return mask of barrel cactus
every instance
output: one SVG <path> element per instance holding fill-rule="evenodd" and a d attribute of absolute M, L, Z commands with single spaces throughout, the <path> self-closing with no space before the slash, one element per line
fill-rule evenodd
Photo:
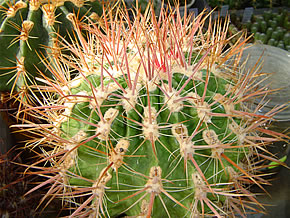
<path fill-rule="evenodd" d="M 0 77 L 0 91 L 23 91 L 24 94 L 28 84 L 32 84 L 33 77 L 37 75 L 39 70 L 45 73 L 45 67 L 41 63 L 41 58 L 47 57 L 47 53 L 56 55 L 60 49 L 57 43 L 57 38 L 56 31 L 63 36 L 68 35 L 68 32 L 72 32 L 73 26 L 69 19 L 71 12 L 77 13 L 80 18 L 85 15 L 91 19 L 98 19 L 102 14 L 102 6 L 98 0 L 84 1 L 86 0 L 74 0 L 70 1 L 62 0 L 1 0 L 0 25 Z M 47 47 L 51 47 L 50 51 L 46 52 Z"/>
<path fill-rule="evenodd" d="M 227 47 L 227 23 L 211 22 L 205 26 L 208 15 L 203 14 L 196 17 L 181 17 L 178 11 L 166 11 L 162 9 L 157 18 L 152 7 L 148 7 L 145 14 L 135 11 L 133 20 L 126 11 L 120 9 L 107 13 L 101 29 L 92 22 L 88 24 L 80 23 L 74 15 L 73 20 L 76 27 L 75 40 L 73 44 L 60 37 L 60 42 L 65 49 L 70 51 L 73 55 L 61 55 L 51 61 L 42 60 L 56 79 L 51 81 L 48 77 L 39 78 L 45 85 L 32 86 L 41 95 L 34 95 L 35 102 L 40 102 L 40 106 L 29 106 L 22 111 L 36 118 L 36 122 L 23 120 L 23 124 L 15 125 L 22 128 L 33 137 L 26 145 L 38 154 L 40 158 L 35 164 L 29 166 L 29 172 L 47 178 L 28 192 L 29 194 L 41 188 L 48 188 L 47 194 L 43 198 L 38 207 L 43 207 L 54 198 L 61 197 L 64 207 L 71 208 L 71 217 L 115 217 L 121 215 L 132 217 L 225 217 L 239 215 L 244 217 L 248 210 L 254 213 L 264 209 L 248 189 L 249 185 L 261 186 L 268 183 L 258 172 L 264 168 L 267 160 L 275 160 L 274 156 L 263 152 L 266 145 L 282 137 L 282 135 L 266 129 L 265 125 L 280 108 L 274 109 L 265 115 L 258 114 L 259 105 L 252 111 L 247 106 L 251 99 L 265 94 L 269 91 L 253 82 L 257 76 L 254 69 L 244 73 L 238 62 L 245 43 L 244 37 L 231 47 Z M 86 40 L 80 30 L 85 28 L 89 33 Z M 39 100 L 37 96 L 42 96 L 43 100 Z"/>

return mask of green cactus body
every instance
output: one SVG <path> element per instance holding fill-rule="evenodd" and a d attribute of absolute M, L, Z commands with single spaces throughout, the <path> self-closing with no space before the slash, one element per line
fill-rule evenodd
<path fill-rule="evenodd" d="M 168 85 L 166 77 L 148 90 L 143 82 L 138 83 L 133 96 L 124 78 L 116 78 L 124 90 L 119 89 L 113 80 L 105 86 L 112 91 L 105 93 L 109 97 L 102 102 L 103 95 L 97 100 L 101 110 L 102 121 L 99 113 L 93 110 L 95 102 L 80 102 L 72 105 L 69 115 L 74 117 L 60 123 L 60 129 L 63 137 L 69 140 L 77 138 L 79 143 L 86 138 L 95 137 L 94 141 L 86 144 L 94 149 L 79 147 L 76 155 L 78 160 L 70 169 L 75 173 L 96 181 L 106 168 L 113 178 L 105 184 L 113 190 L 118 190 L 117 193 L 108 191 L 107 197 L 115 202 L 128 196 L 129 187 L 145 187 L 151 182 L 148 176 L 158 179 L 158 194 L 166 203 L 169 213 L 175 216 L 189 214 L 185 207 L 175 206 L 179 202 L 166 197 L 168 191 L 173 198 L 181 200 L 188 195 L 192 196 L 182 203 L 188 207 L 193 200 L 193 193 L 196 185 L 191 176 L 196 175 L 200 180 L 201 178 L 194 165 L 198 165 L 203 172 L 209 183 L 228 182 L 227 176 L 223 173 L 217 174 L 222 168 L 230 165 L 224 160 L 221 166 L 218 162 L 221 153 L 225 152 L 234 162 L 238 162 L 244 157 L 244 153 L 233 146 L 237 144 L 237 135 L 231 132 L 231 127 L 238 126 L 237 122 L 229 118 L 220 118 L 226 112 L 224 107 L 215 100 L 225 94 L 225 86 L 228 82 L 210 73 L 210 86 L 205 94 L 206 98 L 202 100 L 204 85 L 201 81 L 206 79 L 206 69 L 194 82 L 199 85 L 188 84 L 184 89 L 180 89 L 188 80 L 188 76 L 176 70 L 172 78 L 172 85 Z M 92 88 L 90 84 L 100 84 L 100 76 L 92 75 L 80 82 L 80 86 L 70 90 L 73 95 L 93 96 L 93 91 L 102 89 L 101 85 Z M 128 208 L 143 195 L 138 195 L 130 199 L 108 207 L 111 215 L 120 214 L 124 208 Z M 167 213 L 160 199 L 156 199 L 156 207 L 161 209 L 154 211 L 154 216 L 159 217 Z M 223 148 L 208 148 L 208 145 L 218 145 L 223 144 L 233 144 L 229 152 Z M 81 186 L 84 180 L 75 178 L 69 181 L 70 185 Z M 141 204 L 128 211 L 128 215 L 136 215 L 139 208 Z M 142 194 L 149 192 L 148 197 L 153 190 L 149 188 Z M 213 160 L 202 165 L 209 157 Z M 151 173 L 154 168 L 158 176 Z M 206 190 L 205 182 L 201 179 L 203 186 Z M 128 95 L 129 101 L 123 101 Z M 174 95 L 180 90 L 183 90 L 176 96 Z M 209 115 L 216 112 L 217 116 Z M 117 98 L 114 94 L 123 96 Z M 234 108 L 234 103 L 228 106 Z M 168 90 L 172 86 L 172 93 Z M 195 150 L 194 146 L 201 146 Z M 74 168 L 76 163 L 79 169 Z M 218 201 L 214 197 L 212 201 Z M 170 190 L 176 192 L 171 194 Z M 108 106 L 121 104 L 118 106 Z M 93 151 L 98 148 L 98 152 Z M 149 197 L 145 199 L 149 202 Z"/>
<path fill-rule="evenodd" d="M 259 115 L 247 109 L 244 102 L 253 96 L 265 94 L 264 88 L 252 92 L 253 71 L 243 74 L 239 74 L 237 62 L 233 55 L 240 54 L 243 43 L 238 40 L 235 46 L 223 53 L 226 43 L 227 25 L 214 25 L 204 33 L 198 30 L 203 25 L 204 19 L 200 15 L 190 25 L 187 18 L 182 22 L 178 13 L 164 15 L 162 9 L 159 22 L 150 9 L 145 15 L 136 12 L 134 20 L 130 24 L 123 20 L 129 20 L 125 13 L 109 14 L 111 18 L 105 20 L 106 25 L 101 30 L 93 25 L 82 24 L 76 32 L 77 40 L 73 45 L 67 44 L 66 48 L 73 52 L 73 56 L 61 56 L 52 66 L 49 62 L 43 61 L 57 80 L 52 81 L 46 80 L 47 87 L 37 87 L 45 98 L 41 107 L 32 107 L 27 110 L 36 117 L 45 120 L 45 124 L 23 124 L 35 135 L 40 135 L 39 139 L 34 138 L 30 146 L 48 148 L 42 161 L 51 162 L 38 172 L 43 175 L 49 172 L 50 178 L 34 188 L 31 192 L 49 183 L 53 184 L 45 197 L 62 194 L 62 198 L 76 208 L 71 216 L 116 216 L 121 214 L 144 217 L 174 217 L 231 216 L 244 213 L 240 206 L 247 207 L 249 202 L 257 203 L 254 197 L 243 184 L 253 184 L 268 183 L 257 176 L 254 166 L 258 148 L 275 139 L 268 137 L 259 137 L 258 132 L 269 133 L 261 127 L 271 116 L 272 111 L 266 116 Z M 86 28 L 90 34 L 87 41 L 83 38 L 80 29 Z M 67 72 L 77 72 L 76 76 L 71 80 Z M 84 195 L 85 199 L 75 200 Z"/>
<path fill-rule="evenodd" d="M 48 52 L 57 55 L 60 49 L 57 43 L 57 36 L 56 32 L 63 36 L 65 36 L 72 32 L 73 27 L 69 19 L 69 14 L 73 12 L 79 13 L 79 17 L 86 15 L 92 19 L 97 19 L 98 15 L 102 16 L 102 7 L 97 0 L 89 1 L 78 0 L 74 1 L 66 1 L 62 0 L 58 1 L 53 0 L 49 1 L 43 0 L 29 0 L 25 1 L 19 0 L 1 0 L 0 31 L 0 76 L 0 91 L 10 91 L 16 88 L 17 91 L 25 88 L 27 84 L 31 84 L 34 76 L 38 75 L 38 70 L 47 73 L 43 64 L 42 66 L 39 56 L 43 58 L 48 57 L 45 48 L 49 47 L 52 49 Z"/>

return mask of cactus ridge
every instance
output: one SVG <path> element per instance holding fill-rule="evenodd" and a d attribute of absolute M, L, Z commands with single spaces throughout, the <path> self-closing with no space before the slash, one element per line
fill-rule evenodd
<path fill-rule="evenodd" d="M 41 102 L 35 94 L 35 100 L 40 102 L 41 106 L 29 108 L 25 111 L 41 120 L 43 124 L 28 122 L 19 126 L 28 129 L 35 137 L 27 144 L 32 148 L 39 147 L 46 152 L 37 164 L 47 162 L 43 167 L 30 166 L 49 179 L 33 188 L 29 193 L 50 184 L 50 188 L 40 204 L 47 198 L 62 197 L 67 207 L 76 207 L 71 216 L 116 216 L 122 214 L 129 216 L 151 217 L 175 217 L 234 216 L 239 214 L 245 218 L 246 208 L 259 212 L 263 207 L 246 187 L 250 184 L 269 184 L 259 175 L 258 158 L 260 149 L 280 136 L 262 127 L 280 108 L 274 109 L 265 116 L 255 113 L 261 105 L 254 111 L 250 111 L 245 104 L 249 99 L 270 92 L 254 85 L 255 69 L 243 74 L 237 61 L 246 42 L 241 39 L 232 47 L 228 48 L 226 34 L 228 22 L 223 23 L 218 20 L 210 24 L 206 31 L 203 31 L 207 15 L 201 14 L 195 18 L 187 17 L 181 18 L 179 12 L 162 10 L 156 19 L 153 8 L 149 6 L 144 15 L 136 11 L 132 22 L 125 10 L 119 10 L 117 14 L 110 12 L 105 16 L 102 28 L 98 28 L 93 22 L 89 24 L 80 23 L 75 19 L 76 41 L 72 44 L 60 37 L 62 45 L 74 55 L 61 55 L 58 59 L 42 60 L 56 79 L 52 80 L 43 77 L 44 86 L 36 86 L 45 100 Z M 83 36 L 80 29 L 86 29 L 89 33 L 87 40 Z M 260 137 L 265 132 L 268 136 Z"/>

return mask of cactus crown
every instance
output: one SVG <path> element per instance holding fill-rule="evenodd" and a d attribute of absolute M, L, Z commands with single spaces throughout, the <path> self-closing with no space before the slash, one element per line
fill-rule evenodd
<path fill-rule="evenodd" d="M 41 160 L 50 163 L 41 168 L 42 174 L 50 173 L 50 179 L 34 188 L 31 192 L 49 183 L 53 184 L 44 198 L 61 194 L 64 200 L 76 208 L 72 215 L 116 216 L 124 213 L 129 216 L 176 217 L 224 216 L 239 214 L 243 215 L 245 211 L 239 207 L 255 209 L 250 204 L 257 204 L 257 212 L 262 207 L 243 185 L 267 183 L 256 175 L 257 168 L 253 167 L 260 148 L 270 141 L 271 137 L 260 138 L 259 132 L 268 133 L 261 127 L 276 111 L 272 111 L 265 117 L 247 109 L 245 102 L 250 98 L 264 93 L 263 88 L 259 89 L 252 84 L 255 70 L 242 74 L 238 65 L 238 58 L 246 41 L 239 40 L 233 47 L 226 47 L 228 41 L 226 37 L 228 22 L 211 21 L 205 31 L 205 26 L 208 16 L 204 14 L 194 17 L 181 17 L 178 11 L 167 11 L 162 9 L 157 19 L 153 9 L 149 6 L 143 15 L 137 11 L 133 12 L 134 18 L 132 22 L 126 10 L 117 9 L 117 13 L 109 12 L 104 18 L 104 24 L 81 24 L 73 16 L 76 40 L 74 44 L 68 44 L 63 38 L 62 45 L 74 55 L 68 56 L 64 54 L 51 62 L 43 60 L 56 79 L 38 78 L 46 85 L 37 87 L 44 99 L 39 107 L 31 107 L 27 110 L 34 116 L 44 120 L 46 124 L 23 124 L 33 133 L 41 137 L 31 141 L 30 146 L 46 147 L 45 158 Z M 80 29 L 88 30 L 88 40 L 84 39 Z"/>

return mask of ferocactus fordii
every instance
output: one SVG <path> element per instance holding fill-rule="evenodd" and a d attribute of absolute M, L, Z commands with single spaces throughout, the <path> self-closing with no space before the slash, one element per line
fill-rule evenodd
<path fill-rule="evenodd" d="M 27 106 L 26 112 L 42 121 L 38 123 L 27 122 L 20 125 L 35 136 L 28 144 L 32 149 L 39 148 L 44 151 L 38 164 L 45 162 L 44 166 L 32 166 L 43 176 L 47 176 L 47 180 L 33 188 L 30 193 L 46 185 L 51 185 L 43 200 L 58 197 L 63 198 L 64 206 L 75 208 L 71 216 L 113 217 L 122 214 L 133 217 L 196 217 L 245 215 L 247 208 L 258 211 L 264 208 L 247 189 L 249 184 L 261 185 L 269 183 L 259 175 L 257 163 L 269 158 L 259 153 L 268 144 L 282 135 L 265 129 L 264 125 L 279 109 L 274 109 L 266 115 L 256 114 L 261 104 L 252 112 L 244 104 L 257 96 L 265 95 L 268 91 L 253 84 L 256 74 L 255 69 L 242 73 L 238 64 L 245 42 L 241 37 L 233 47 L 227 47 L 227 32 L 228 22 L 214 21 L 205 26 L 208 15 L 202 14 L 192 19 L 186 16 L 182 18 L 178 11 L 162 10 L 157 18 L 152 7 L 148 7 L 144 15 L 133 10 L 133 20 L 122 7 L 109 10 L 102 24 L 82 24 L 73 15 L 75 31 L 75 44 L 70 44 L 63 39 L 61 43 L 65 49 L 70 51 L 73 55 L 61 55 L 51 61 L 43 61 L 56 79 L 37 78 L 46 85 L 31 87 L 40 94 L 34 96 L 36 101 L 40 102 L 40 106 Z M 87 40 L 82 36 L 81 29 L 88 31 Z"/>

